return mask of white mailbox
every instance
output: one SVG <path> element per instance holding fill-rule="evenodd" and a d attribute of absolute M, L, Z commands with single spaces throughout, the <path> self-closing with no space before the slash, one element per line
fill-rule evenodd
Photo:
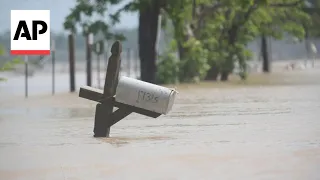
<path fill-rule="evenodd" d="M 118 85 L 116 90 L 116 94 L 115 101 L 119 102 L 137 107 L 151 111 L 163 114 L 167 114 L 172 108 L 177 92 L 176 90 L 171 89 L 153 84 L 127 77 L 121 76 L 119 79 Z"/>

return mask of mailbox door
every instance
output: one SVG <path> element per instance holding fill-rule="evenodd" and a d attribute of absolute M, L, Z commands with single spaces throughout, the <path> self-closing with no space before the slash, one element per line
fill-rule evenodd
<path fill-rule="evenodd" d="M 167 114 L 170 110 L 171 112 L 171 110 L 173 106 L 174 102 L 177 92 L 175 90 L 171 90 L 171 92 L 169 96 L 171 97 L 169 97 L 169 101 L 168 105 L 167 110 L 164 114 Z"/>

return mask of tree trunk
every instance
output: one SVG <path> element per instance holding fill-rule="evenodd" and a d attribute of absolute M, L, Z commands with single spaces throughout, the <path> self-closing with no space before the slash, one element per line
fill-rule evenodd
<path fill-rule="evenodd" d="M 307 65 L 307 62 L 311 59 L 310 56 L 310 46 L 309 37 L 309 33 L 308 29 L 305 29 L 305 33 L 306 31 L 305 36 L 305 41 L 306 55 L 307 56 L 304 63 L 306 68 Z"/>
<path fill-rule="evenodd" d="M 219 73 L 219 68 L 218 70 L 217 66 L 211 66 L 211 67 L 207 73 L 206 78 L 205 76 L 205 80 L 217 81 L 217 80 Z"/>
<path fill-rule="evenodd" d="M 268 73 L 270 72 L 270 64 L 269 55 L 268 48 L 267 39 L 266 35 L 262 35 L 261 40 L 261 48 L 263 63 L 263 72 Z"/>
<path fill-rule="evenodd" d="M 221 74 L 221 76 L 220 80 L 223 81 L 228 81 L 229 76 L 229 72 L 225 71 L 224 70 Z"/>
<path fill-rule="evenodd" d="M 186 50 L 183 46 L 181 41 L 177 41 L 178 48 L 179 58 L 181 60 L 182 60 L 186 57 L 185 53 L 186 55 Z"/>
<path fill-rule="evenodd" d="M 139 12 L 139 50 L 140 64 L 141 80 L 146 82 L 155 83 L 156 78 L 156 64 L 157 56 L 156 47 L 156 43 L 158 27 L 158 21 L 161 7 L 158 0 L 152 0 L 150 3 L 146 4 L 146 7 L 141 8 Z"/>

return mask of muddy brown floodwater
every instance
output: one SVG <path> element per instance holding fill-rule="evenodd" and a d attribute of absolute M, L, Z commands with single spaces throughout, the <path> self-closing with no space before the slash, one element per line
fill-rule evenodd
<path fill-rule="evenodd" d="M 195 88 L 181 89 L 173 109 L 170 114 L 156 119 L 152 119 L 135 114 L 129 116 L 114 126 L 111 131 L 111 138 L 93 138 L 94 103 L 78 98 L 76 94 L 60 94 L 53 97 L 49 96 L 30 97 L 27 101 L 20 98 L 2 100 L 0 104 L 0 180 L 138 180 L 181 180 L 244 179 L 315 180 L 320 178 L 320 84 L 308 84 L 301 85 L 240 87 L 232 88 Z"/>

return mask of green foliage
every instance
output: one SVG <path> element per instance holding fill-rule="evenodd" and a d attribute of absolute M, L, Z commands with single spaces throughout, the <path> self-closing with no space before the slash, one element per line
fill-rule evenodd
<path fill-rule="evenodd" d="M 196 0 L 196 6 L 193 6 L 193 0 L 173 0 L 169 1 L 153 0 L 131 0 L 121 8 L 115 14 L 107 14 L 109 5 L 121 4 L 124 0 L 97 0 L 91 1 L 81 0 L 77 0 L 77 6 L 71 10 L 70 15 L 66 17 L 65 28 L 75 33 L 79 24 L 81 28 L 88 27 L 89 32 L 96 33 L 102 29 L 106 38 L 121 38 L 116 34 L 112 33 L 109 26 L 119 22 L 120 14 L 125 11 L 137 11 L 150 6 L 145 5 L 152 2 L 161 4 L 163 18 L 162 25 L 167 27 L 170 22 L 173 28 L 173 34 L 176 45 L 170 47 L 165 55 L 160 57 L 161 61 L 158 65 L 157 77 L 160 82 L 165 83 L 172 83 L 176 81 L 177 75 L 180 82 L 195 82 L 203 79 L 210 68 L 214 67 L 218 73 L 232 73 L 235 67 L 235 63 L 239 64 L 239 75 L 242 79 L 246 79 L 248 75 L 247 68 L 248 61 L 252 58 L 252 54 L 247 48 L 247 44 L 256 39 L 262 35 L 266 35 L 275 39 L 281 39 L 286 35 L 290 35 L 297 39 L 302 40 L 305 36 L 305 31 L 307 27 L 314 35 L 320 28 L 319 14 L 306 9 L 303 0 L 244 0 L 240 1 L 230 0 Z M 315 8 L 320 6 L 320 0 L 309 0 Z M 101 20 L 92 21 L 91 17 L 96 14 Z M 175 52 L 179 51 L 179 60 L 176 59 Z M 104 21 L 107 16 L 111 21 L 108 23 Z M 82 18 L 86 16 L 88 20 Z"/>
<path fill-rule="evenodd" d="M 0 67 L 0 72 L 3 71 L 1 72 L 5 71 L 9 71 L 14 69 L 15 65 L 24 63 L 18 58 L 15 58 L 10 61 L 5 63 L 3 63 L 5 64 Z"/>
<path fill-rule="evenodd" d="M 177 47 L 176 41 L 174 40 L 172 40 L 169 47 L 165 53 L 159 57 L 159 61 L 157 64 L 157 72 L 156 76 L 157 80 L 156 81 L 160 84 L 175 84 L 179 82 L 179 61 L 176 53 Z"/>
<path fill-rule="evenodd" d="M 5 49 L 3 45 L 0 45 L 0 56 L 1 56 L 5 55 L 6 51 L 5 53 Z"/>
<path fill-rule="evenodd" d="M 239 49 L 237 49 L 236 53 L 239 66 L 239 70 L 238 74 L 239 76 L 242 80 L 246 80 L 248 76 L 247 68 L 248 66 L 247 62 L 252 58 L 252 52 L 246 49 L 242 46 L 240 46 Z"/>
<path fill-rule="evenodd" d="M 179 73 L 179 68 L 178 60 L 175 53 L 173 52 L 169 52 L 164 55 L 165 56 L 160 56 L 160 61 L 157 65 L 157 82 L 160 84 L 173 84 L 177 83 L 178 79 L 177 80 Z"/>
<path fill-rule="evenodd" d="M 13 69 L 15 65 L 23 63 L 19 58 L 14 58 L 13 60 L 6 62 L 2 65 L 0 67 L 0 72 L 9 71 Z M 4 46 L 0 44 L 0 56 L 4 56 L 6 53 Z M 0 81 L 4 81 L 7 79 L 0 77 Z"/>
<path fill-rule="evenodd" d="M 179 66 L 179 69 L 181 69 L 179 76 L 180 81 L 185 82 L 198 82 L 204 78 L 206 74 L 210 67 L 208 64 L 208 50 L 204 48 L 203 47 L 202 43 L 194 38 L 192 38 L 185 43 L 184 46 L 188 51 L 184 59 L 181 59 Z"/>
<path fill-rule="evenodd" d="M 112 14 L 109 14 L 109 18 L 111 19 L 111 23 L 108 23 L 105 18 L 108 9 L 108 5 L 113 5 L 117 4 L 121 2 L 121 0 L 97 0 L 93 1 L 81 0 L 76 0 L 76 7 L 72 8 L 70 14 L 65 18 L 64 27 L 67 31 L 68 30 L 73 33 L 77 33 L 79 31 L 76 27 L 81 27 L 82 34 L 86 34 L 90 33 L 97 34 L 99 31 L 103 33 L 106 39 L 106 40 L 113 39 L 120 40 L 124 40 L 124 36 L 122 34 L 111 32 L 109 24 L 113 25 L 118 21 L 118 17 Z M 92 16 L 98 16 L 97 20 L 93 20 Z"/>
<path fill-rule="evenodd" d="M 196 39 L 192 38 L 183 45 L 189 50 L 186 55 L 185 59 L 178 60 L 175 52 L 177 48 L 176 41 L 172 41 L 169 51 L 165 55 L 160 57 L 160 62 L 158 65 L 157 76 L 159 83 L 168 83 L 187 82 L 198 82 L 204 78 L 209 67 L 207 60 L 209 54 L 207 50 L 203 48 L 202 44 Z"/>
<path fill-rule="evenodd" d="M 304 24 L 310 22 L 310 17 L 304 12 L 301 9 L 302 4 L 297 4 L 293 6 L 283 7 L 279 7 L 280 2 L 276 5 L 264 7 L 259 8 L 255 14 L 254 13 L 251 21 L 260 26 L 259 30 L 260 34 L 265 34 L 274 38 L 279 39 L 283 38 L 284 34 L 288 34 L 300 39 L 304 38 L 305 33 L 304 28 Z M 297 1 L 290 0 L 288 1 L 282 1 L 282 3 L 291 4 Z"/>
<path fill-rule="evenodd" d="M 247 63 L 251 58 L 251 53 L 246 47 L 246 45 L 263 34 L 270 36 L 277 39 L 282 39 L 286 33 L 300 39 L 304 38 L 304 33 L 303 23 L 311 21 L 309 15 L 302 11 L 303 1 L 295 0 L 270 0 L 266 1 L 246 0 L 242 1 L 226 0 L 217 1 L 201 0 L 197 1 L 197 6 L 195 12 L 195 17 L 192 18 L 192 0 L 184 0 L 182 1 L 172 1 L 165 10 L 168 18 L 172 20 L 175 30 L 175 38 L 180 44 L 184 44 L 192 38 L 196 38 L 202 45 L 202 47 L 208 51 L 207 62 L 210 66 L 221 72 L 231 73 L 234 68 L 234 63 L 238 63 L 240 69 L 239 76 L 244 80 L 247 76 Z M 187 55 L 182 56 L 180 51 L 180 57 L 192 57 L 191 53 L 193 49 L 185 49 Z M 183 72 L 188 74 L 189 68 L 183 66 L 180 68 L 186 68 Z M 192 66 L 190 58 L 187 62 Z M 202 68 L 207 66 L 198 66 Z M 193 61 L 197 61 L 195 57 Z"/>
<path fill-rule="evenodd" d="M 310 21 L 303 22 L 305 30 L 308 30 L 308 33 L 309 37 L 320 37 L 320 9 L 319 11 L 320 5 L 320 0 L 307 0 L 307 1 L 309 5 L 307 6 L 303 6 L 302 8 L 303 12 L 304 12 L 309 15 L 310 19 Z"/>

